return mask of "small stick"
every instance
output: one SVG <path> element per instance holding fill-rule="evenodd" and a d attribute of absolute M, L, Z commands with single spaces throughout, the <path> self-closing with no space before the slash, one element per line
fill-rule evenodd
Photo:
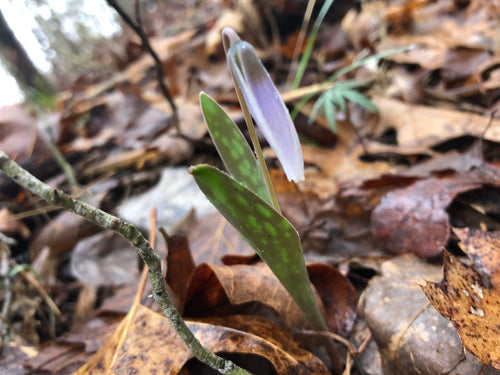
<path fill-rule="evenodd" d="M 178 114 L 177 109 L 170 91 L 165 83 L 166 75 L 163 69 L 163 66 L 158 56 L 152 47 L 144 31 L 140 14 L 138 0 L 135 1 L 136 17 L 137 24 L 133 22 L 133 21 L 125 11 L 121 7 L 116 0 L 106 0 L 109 6 L 111 6 L 134 31 L 138 35 L 142 42 L 143 46 L 152 57 L 155 63 L 158 82 L 161 92 L 168 102 L 173 112 L 174 122 L 176 128 L 179 134 L 180 130 L 178 122 Z"/>
<path fill-rule="evenodd" d="M 4 151 L 0 150 L 0 169 L 18 184 L 53 205 L 59 206 L 77 214 L 82 217 L 106 229 L 110 229 L 124 237 L 132 244 L 148 267 L 152 286 L 153 296 L 172 326 L 193 353 L 196 358 L 223 374 L 238 375 L 246 375 L 250 373 L 232 362 L 219 357 L 203 346 L 186 324 L 175 307 L 167 292 L 161 266 L 160 257 L 152 248 L 149 242 L 136 227 L 129 223 L 90 205 L 73 198 L 61 191 L 50 187 L 32 175 L 12 160 Z"/>
<path fill-rule="evenodd" d="M 22 277 L 34 287 L 41 296 L 50 309 L 61 322 L 65 322 L 65 318 L 61 311 L 60 311 L 58 307 L 42 285 L 40 283 L 31 273 L 23 269 L 18 272 Z M 17 262 L 13 262 L 14 267 L 18 266 Z"/>
<path fill-rule="evenodd" d="M 366 347 L 372 337 L 370 332 L 361 344 L 359 348 L 357 348 L 349 341 L 341 336 L 329 331 L 302 330 L 297 334 L 316 336 L 324 336 L 329 337 L 343 344 L 347 349 L 350 354 L 354 357 L 359 357 Z"/>

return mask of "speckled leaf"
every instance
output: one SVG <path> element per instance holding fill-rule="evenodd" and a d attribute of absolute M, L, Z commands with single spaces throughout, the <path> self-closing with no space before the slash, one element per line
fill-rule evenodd
<path fill-rule="evenodd" d="M 254 192 L 265 201 L 270 202 L 268 193 L 256 158 L 248 143 L 241 132 L 236 125 L 219 105 L 210 97 L 202 92 L 200 96 L 201 109 L 209 130 L 210 135 L 218 151 L 221 158 L 232 177 Z"/>
<path fill-rule="evenodd" d="M 446 251 L 444 255 L 444 274 L 443 279 L 440 283 L 427 282 L 422 288 L 429 300 L 439 313 L 452 322 L 460 337 L 465 348 L 475 355 L 480 361 L 495 368 L 500 369 L 500 261 L 500 232 L 487 232 L 476 229 L 462 228 L 453 230 L 460 240 L 459 246 L 468 256 L 472 262 L 463 262 Z"/>
<path fill-rule="evenodd" d="M 225 173 L 213 167 L 206 165 L 199 165 L 189 169 L 200 187 L 207 197 L 217 209 L 235 228 L 245 239 L 266 263 L 283 285 L 303 312 L 313 329 L 326 329 L 326 325 L 314 297 L 307 273 L 298 234 L 288 220 L 255 194 Z"/>

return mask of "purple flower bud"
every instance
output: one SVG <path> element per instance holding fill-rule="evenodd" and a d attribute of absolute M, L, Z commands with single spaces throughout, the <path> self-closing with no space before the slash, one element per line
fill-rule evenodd
<path fill-rule="evenodd" d="M 289 180 L 298 181 L 304 179 L 304 164 L 300 144 L 297 133 L 288 111 L 269 75 L 252 46 L 248 43 L 239 39 L 234 31 L 226 28 L 223 32 L 223 38 L 229 46 L 225 45 L 227 52 L 227 59 L 236 84 L 240 89 L 250 112 L 269 144 L 278 157 Z"/>

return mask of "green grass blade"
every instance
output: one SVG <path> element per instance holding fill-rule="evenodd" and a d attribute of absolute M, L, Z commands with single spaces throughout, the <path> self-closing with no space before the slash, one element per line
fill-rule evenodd
<path fill-rule="evenodd" d="M 345 113 L 346 109 L 346 103 L 341 91 L 337 89 L 333 89 L 329 91 L 331 93 L 330 100 L 334 108 L 338 108 L 340 113 Z"/>
<path fill-rule="evenodd" d="M 290 222 L 263 200 L 240 183 L 225 173 L 211 166 L 205 165 L 199 165 L 191 168 L 190 172 L 203 192 L 216 208 L 253 248 L 259 256 L 263 259 L 292 297 L 302 311 L 313 328 L 323 330 L 327 328 L 314 297 L 303 257 L 301 245 L 298 234 Z"/>
<path fill-rule="evenodd" d="M 355 62 L 348 66 L 338 71 L 329 77 L 325 82 L 332 82 L 334 81 L 343 75 L 351 71 L 356 69 L 370 61 L 384 58 L 402 52 L 408 51 L 417 47 L 417 45 L 410 45 L 393 49 L 370 56 Z M 291 113 L 291 116 L 293 120 L 296 118 L 301 108 L 313 98 L 321 89 L 316 92 L 310 93 L 305 96 L 295 105 Z"/>
<path fill-rule="evenodd" d="M 228 171 L 234 178 L 267 202 L 271 202 L 256 158 L 248 143 L 239 129 L 220 106 L 210 97 L 202 92 L 200 96 L 201 109 L 209 130 L 212 139 Z"/>
<path fill-rule="evenodd" d="M 369 100 L 366 96 L 359 92 L 354 90 L 347 90 L 342 92 L 342 95 L 347 99 L 354 103 L 358 104 L 365 108 L 374 112 L 379 112 L 378 108 Z"/>
<path fill-rule="evenodd" d="M 336 134 L 337 130 L 336 121 L 336 106 L 338 107 L 342 106 L 343 102 L 342 103 L 342 98 L 335 98 L 334 95 L 330 95 L 327 101 L 326 99 L 323 108 L 324 113 L 328 123 L 332 131 L 332 132 Z M 337 101 L 340 100 L 340 103 Z"/>
<path fill-rule="evenodd" d="M 328 0 L 324 2 L 324 3 L 316 19 L 312 29 L 302 57 L 300 61 L 298 69 L 293 81 L 292 85 L 292 89 L 297 89 L 299 86 L 310 58 L 314 44 L 316 40 L 317 34 L 323 20 L 331 6 L 334 0 Z"/>
<path fill-rule="evenodd" d="M 323 96 L 319 98 L 318 99 L 315 103 L 312 109 L 308 120 L 308 124 L 310 125 L 314 122 L 315 118 L 318 116 L 320 109 L 321 111 L 323 107 L 325 102 L 325 98 Z"/>
<path fill-rule="evenodd" d="M 412 44 L 412 45 L 395 48 L 387 51 L 381 52 L 377 54 L 369 56 L 360 60 L 354 62 L 348 66 L 339 70 L 328 78 L 327 81 L 331 82 L 334 81 L 343 75 L 347 73 L 360 67 L 370 61 L 382 59 L 398 53 L 408 51 L 417 47 L 417 45 Z"/>

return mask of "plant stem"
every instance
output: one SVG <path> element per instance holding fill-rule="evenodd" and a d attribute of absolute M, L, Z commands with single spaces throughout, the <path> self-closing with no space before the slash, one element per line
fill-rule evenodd
<path fill-rule="evenodd" d="M 331 6 L 334 0 L 328 0 L 324 2 L 322 7 L 316 19 L 312 29 L 298 68 L 292 84 L 292 89 L 297 89 L 299 86 L 303 76 L 309 60 L 312 53 L 313 47 L 320 27 L 323 20 Z"/>
<path fill-rule="evenodd" d="M 193 353 L 197 359 L 223 374 L 238 375 L 249 375 L 249 372 L 239 367 L 232 362 L 219 357 L 201 345 L 199 341 L 187 326 L 167 293 L 159 255 L 155 253 L 149 242 L 136 227 L 129 223 L 90 205 L 73 198 L 58 189 L 52 188 L 39 180 L 10 159 L 4 151 L 0 150 L 0 169 L 21 186 L 53 205 L 58 206 L 73 212 L 82 217 L 107 229 L 112 230 L 124 237 L 133 245 L 148 268 L 152 286 L 153 296 L 172 326 Z"/>
<path fill-rule="evenodd" d="M 279 205 L 266 164 L 265 163 L 261 148 L 255 130 L 251 116 L 246 103 L 237 83 L 235 81 L 235 87 L 249 131 L 250 136 L 258 159 L 260 168 L 262 172 L 271 201 L 273 207 L 277 212 L 281 213 Z M 320 340 L 325 348 L 331 361 L 331 364 L 336 374 L 342 373 L 342 368 L 343 368 L 339 353 L 332 339 L 325 337 L 321 337 Z M 310 302 L 314 304 L 317 310 L 316 312 L 318 316 L 317 319 L 312 319 L 315 324 L 314 328 L 319 331 L 328 331 L 328 328 L 323 318 L 315 301 Z"/>
<path fill-rule="evenodd" d="M 252 118 L 243 95 L 236 81 L 234 81 L 237 94 L 244 116 L 249 132 L 250 137 L 255 151 L 264 180 L 270 199 L 271 203 L 273 207 L 277 212 L 281 213 L 281 212 L 277 198 L 264 158 L 262 151 L 255 129 Z"/>
<path fill-rule="evenodd" d="M 296 75 L 303 42 L 306 36 L 307 29 L 309 25 L 310 20 L 316 1 L 317 0 L 309 0 L 305 11 L 304 16 L 298 36 L 298 38 L 294 48 L 293 56 L 285 86 L 287 91 L 289 90 L 294 82 L 294 78 Z M 299 86 L 297 85 L 295 89 Z"/>
<path fill-rule="evenodd" d="M 52 153 L 57 164 L 59 165 L 66 176 L 70 185 L 73 187 L 78 187 L 78 182 L 76 176 L 72 167 L 66 160 L 57 145 L 55 137 L 51 128 L 49 124 L 45 124 L 45 130 L 47 134 L 48 138 L 48 145 Z"/>

